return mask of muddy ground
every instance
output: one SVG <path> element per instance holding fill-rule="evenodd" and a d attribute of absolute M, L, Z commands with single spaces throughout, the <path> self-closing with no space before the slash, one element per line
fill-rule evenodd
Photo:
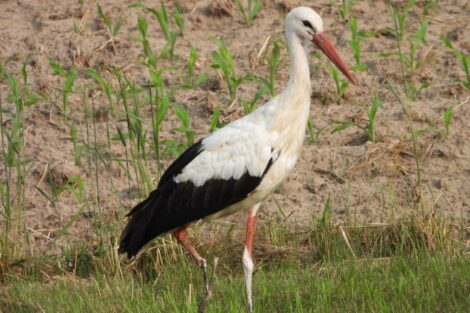
<path fill-rule="evenodd" d="M 320 216 L 327 198 L 332 200 L 332 217 L 335 222 L 386 223 L 392 219 L 421 213 L 416 190 L 417 173 L 410 133 L 403 109 L 385 85 L 385 79 L 392 81 L 399 90 L 403 90 L 400 62 L 396 56 L 383 54 L 397 51 L 397 40 L 386 30 L 394 28 L 389 1 L 358 1 L 349 13 L 357 18 L 359 29 L 371 35 L 362 42 L 362 58 L 369 70 L 355 73 L 359 84 L 348 88 L 343 100 L 336 102 L 334 82 L 327 70 L 325 57 L 312 56 L 312 94 L 311 116 L 314 127 L 319 131 L 314 142 L 307 140 L 300 159 L 290 179 L 263 206 L 260 219 L 281 218 L 278 204 L 291 223 L 304 227 Z M 74 164 L 73 147 L 69 137 L 69 125 L 59 113 L 63 78 L 53 74 L 48 60 L 54 59 L 66 68 L 76 67 L 80 74 L 69 100 L 73 119 L 79 126 L 80 136 L 85 137 L 83 111 L 90 103 L 84 103 L 83 90 L 94 83 L 84 75 L 87 68 L 96 68 L 109 80 L 112 66 L 121 69 L 133 80 L 144 83 L 147 75 L 142 63 L 142 45 L 133 39 L 138 38 L 137 19 L 140 14 L 149 21 L 149 40 L 155 52 L 166 44 L 156 18 L 140 9 L 128 7 L 133 1 L 98 1 L 113 22 L 124 17 L 124 22 L 112 46 L 104 25 L 97 14 L 96 1 L 18 1 L 0 0 L 0 59 L 3 65 L 10 58 L 5 70 L 19 76 L 22 64 L 26 64 L 31 90 L 45 96 L 38 103 L 25 109 L 25 156 L 30 162 L 27 169 L 24 213 L 32 242 L 47 242 L 60 227 L 76 216 L 80 209 L 70 192 L 61 193 L 54 207 L 34 186 L 49 192 L 48 171 L 52 173 L 55 185 L 62 185 L 73 175 L 82 176 L 89 191 L 94 188 L 94 174 L 89 173 L 85 155 L 80 166 Z M 470 3 L 464 0 L 437 1 L 426 18 L 429 24 L 425 44 L 418 49 L 419 66 L 410 79 L 417 87 L 428 84 L 409 105 L 414 129 L 421 130 L 417 139 L 417 151 L 421 170 L 424 207 L 459 225 L 470 223 L 470 103 L 466 102 L 470 94 L 459 82 L 465 75 L 462 65 L 439 39 L 447 35 L 461 52 L 470 53 Z M 326 30 L 347 63 L 354 65 L 354 60 L 349 43 L 351 31 L 341 19 L 334 1 L 266 1 L 258 17 L 248 26 L 230 0 L 219 1 L 164 1 L 170 13 L 178 5 L 184 12 L 185 27 L 184 36 L 177 37 L 174 67 L 184 73 L 190 46 L 198 50 L 197 74 L 208 72 L 208 82 L 194 89 L 178 91 L 173 100 L 188 109 L 197 140 L 208 133 L 211 112 L 219 105 L 223 121 L 231 121 L 243 115 L 242 107 L 238 102 L 231 105 L 225 83 L 212 67 L 211 51 L 218 49 L 213 37 L 220 36 L 233 54 L 238 73 L 267 76 L 266 54 L 257 55 L 268 38 L 283 40 L 284 16 L 289 9 L 300 5 L 313 7 L 323 18 Z M 100 203 L 105 216 L 113 216 L 120 200 L 126 210 L 139 201 L 138 192 L 128 196 L 128 181 L 124 171 L 117 166 L 110 172 L 99 166 Z M 352 128 L 332 134 L 333 120 L 353 120 L 365 123 L 368 108 L 377 93 L 383 103 L 377 114 L 377 143 L 370 143 L 359 128 Z M 69 229 L 70 235 L 66 240 L 90 235 L 90 216 L 82 213 Z M 290 63 L 285 45 L 281 45 L 281 62 L 277 75 L 276 90 L 280 92 L 288 79 Z M 172 110 L 162 128 L 162 139 L 185 139 L 173 129 L 180 126 Z M 423 15 L 425 1 L 418 1 L 409 14 L 407 28 L 409 33 L 415 32 Z M 251 99 L 258 88 L 256 83 L 242 83 L 238 93 L 240 98 Z M 443 112 L 451 106 L 456 106 L 449 135 L 444 135 Z M 106 118 L 100 118 L 97 125 L 99 147 L 106 147 Z M 0 88 L 3 108 L 13 109 L 6 82 L 2 81 Z M 116 127 L 123 124 L 120 114 L 109 119 L 112 136 L 117 134 Z M 165 83 L 169 86 L 180 82 L 180 76 L 174 72 L 165 73 Z M 107 110 L 106 98 L 99 94 L 94 97 L 97 110 Z M 124 150 L 119 142 L 113 142 L 112 151 L 118 158 L 125 158 Z M 227 219 L 243 225 L 242 216 L 238 215 Z M 157 1 L 143 1 L 148 7 L 158 7 Z M 4 127 L 11 127 L 11 121 L 4 113 Z M 170 66 L 168 59 L 161 59 L 161 66 Z M 145 122 L 150 139 L 150 117 Z M 167 165 L 175 158 L 166 157 L 163 164 Z M 396 1 L 398 7 L 403 9 L 404 1 Z M 4 180 L 5 173 L 2 165 L 0 176 Z M 403 50 L 408 52 L 408 44 L 405 40 Z"/>

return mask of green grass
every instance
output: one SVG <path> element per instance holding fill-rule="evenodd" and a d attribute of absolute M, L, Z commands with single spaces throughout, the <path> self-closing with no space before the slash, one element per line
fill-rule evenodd
<path fill-rule="evenodd" d="M 467 312 L 470 302 L 468 291 L 470 287 L 470 258 L 448 259 L 442 256 L 419 255 L 386 259 L 350 260 L 324 263 L 302 262 L 291 256 L 262 263 L 254 277 L 254 312 Z M 64 276 L 54 279 L 46 284 L 36 281 L 19 280 L 12 283 L 5 289 L 0 307 L 10 312 L 196 312 L 202 286 L 200 272 L 187 257 L 180 257 L 174 263 L 159 267 L 157 276 L 144 278 L 140 275 L 125 274 L 123 278 L 99 274 L 83 279 Z M 225 269 L 221 263 L 222 270 L 215 282 L 213 299 L 207 312 L 244 312 L 245 306 L 243 274 L 241 268 Z"/>
<path fill-rule="evenodd" d="M 273 220 L 259 224 L 254 254 L 257 271 L 254 276 L 254 290 L 255 312 L 465 312 L 470 304 L 470 259 L 458 241 L 449 239 L 449 227 L 431 215 L 426 220 L 417 219 L 375 226 L 333 225 L 330 216 L 332 202 L 327 201 L 323 214 L 309 231 L 298 232 L 286 223 Z M 181 247 L 167 237 L 156 240 L 133 262 L 116 263 L 108 257 L 115 249 L 108 244 L 102 252 L 82 244 L 67 248 L 60 254 L 19 260 L 0 268 L 2 283 L 0 308 L 10 312 L 195 312 L 203 290 L 201 272 Z M 244 312 L 246 303 L 241 257 L 243 247 L 231 229 L 227 232 L 222 227 L 212 227 L 211 235 L 218 239 L 196 244 L 209 260 L 219 256 L 219 264 L 213 291 L 214 295 L 206 312 Z M 200 229 L 196 226 L 191 233 L 195 238 L 202 238 Z"/>

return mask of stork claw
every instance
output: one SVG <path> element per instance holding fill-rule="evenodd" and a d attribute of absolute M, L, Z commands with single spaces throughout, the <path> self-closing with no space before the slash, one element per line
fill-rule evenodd
<path fill-rule="evenodd" d="M 212 270 L 210 280 L 208 280 L 207 269 L 207 261 L 204 259 L 201 260 L 200 268 L 202 269 L 205 289 L 204 297 L 201 300 L 198 307 L 198 313 L 203 313 L 206 308 L 207 308 L 209 304 L 209 300 L 212 298 L 212 294 L 211 289 L 213 286 L 214 281 L 216 274 L 216 270 L 218 262 L 218 258 L 216 256 L 213 260 L 212 265 Z"/>

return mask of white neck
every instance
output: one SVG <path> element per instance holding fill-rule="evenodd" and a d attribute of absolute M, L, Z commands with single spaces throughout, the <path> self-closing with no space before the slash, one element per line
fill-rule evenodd
<path fill-rule="evenodd" d="M 291 63 L 290 78 L 287 86 L 281 94 L 279 94 L 269 106 L 272 110 L 265 108 L 271 112 L 269 124 L 271 130 L 278 132 L 280 136 L 279 143 L 282 149 L 286 149 L 295 155 L 297 155 L 302 145 L 309 115 L 311 88 L 309 65 L 306 52 L 298 36 L 292 33 L 286 33 L 291 57 Z"/>
<path fill-rule="evenodd" d="M 298 36 L 293 33 L 287 33 L 288 44 L 291 60 L 290 78 L 287 87 L 283 93 L 289 93 L 294 92 L 304 94 L 306 93 L 311 94 L 311 84 L 310 77 L 309 64 L 305 48 L 303 46 L 301 41 Z"/>

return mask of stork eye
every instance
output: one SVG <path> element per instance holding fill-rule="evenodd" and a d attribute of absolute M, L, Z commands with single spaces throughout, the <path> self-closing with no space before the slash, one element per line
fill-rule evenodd
<path fill-rule="evenodd" d="M 306 20 L 302 21 L 302 22 L 304 26 L 309 28 L 313 30 L 314 30 L 312 25 L 309 21 Z"/>

